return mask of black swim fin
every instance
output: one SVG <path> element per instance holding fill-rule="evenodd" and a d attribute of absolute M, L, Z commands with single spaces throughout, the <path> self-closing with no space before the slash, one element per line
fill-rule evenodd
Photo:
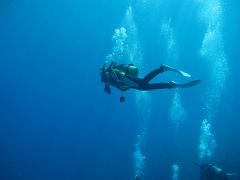
<path fill-rule="evenodd" d="M 173 71 L 179 73 L 183 76 L 187 77 L 191 77 L 191 75 L 187 73 L 176 69 L 166 65 L 162 64 L 160 68 L 162 71 L 162 72 L 167 71 Z"/>
<path fill-rule="evenodd" d="M 170 85 L 171 84 L 173 88 L 179 88 L 177 87 L 185 88 L 192 87 L 200 83 L 202 81 L 199 79 L 197 80 L 196 80 L 186 83 L 183 84 L 174 82 L 175 81 L 170 81 Z"/>

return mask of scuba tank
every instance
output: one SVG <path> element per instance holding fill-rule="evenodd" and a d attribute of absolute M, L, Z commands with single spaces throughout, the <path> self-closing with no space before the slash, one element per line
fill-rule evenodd
<path fill-rule="evenodd" d="M 129 65 L 121 64 L 116 64 L 112 67 L 115 69 L 117 69 L 125 73 L 125 75 L 136 77 L 138 76 L 139 70 L 136 66 L 133 65 L 135 64 L 127 64 Z"/>

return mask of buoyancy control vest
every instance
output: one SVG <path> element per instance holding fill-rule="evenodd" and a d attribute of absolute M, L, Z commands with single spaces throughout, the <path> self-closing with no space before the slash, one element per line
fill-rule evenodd
<path fill-rule="evenodd" d="M 132 86 L 136 86 L 137 85 L 131 82 L 126 78 L 124 80 L 124 77 L 129 76 L 136 77 L 138 76 L 138 72 L 139 72 L 138 68 L 132 64 L 124 65 L 126 64 L 114 64 L 111 66 L 111 70 L 114 75 L 115 75 L 117 79 L 122 80 L 122 84 L 120 83 L 118 87 L 123 91 L 125 91 L 132 87 Z"/>

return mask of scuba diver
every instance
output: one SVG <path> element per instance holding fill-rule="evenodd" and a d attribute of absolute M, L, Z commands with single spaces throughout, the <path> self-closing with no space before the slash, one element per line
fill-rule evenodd
<path fill-rule="evenodd" d="M 111 94 L 111 90 L 110 85 L 115 87 L 119 89 L 123 92 L 128 90 L 131 88 L 138 90 L 144 91 L 148 91 L 158 89 L 164 89 L 168 88 L 169 89 L 182 87 L 180 88 L 185 88 L 194 86 L 201 82 L 201 80 L 200 79 L 196 80 L 186 83 L 182 84 L 174 82 L 176 81 L 171 81 L 167 83 L 149 83 L 151 80 L 159 74 L 168 71 L 173 71 L 178 73 L 186 77 L 191 77 L 190 75 L 182 71 L 173 68 L 166 65 L 161 65 L 159 69 L 154 70 L 148 74 L 143 78 L 139 78 L 138 76 L 138 72 L 139 72 L 138 68 L 132 64 L 124 65 L 126 64 L 118 64 L 114 62 L 111 62 L 110 66 L 108 67 L 104 64 L 100 71 L 102 84 L 103 83 L 105 83 L 105 87 L 104 91 L 108 93 L 109 94 Z M 122 94 L 120 101 L 122 102 L 126 101 Z"/>
<path fill-rule="evenodd" d="M 239 175 L 238 173 L 227 173 L 223 172 L 223 170 L 211 164 L 201 164 L 200 167 L 200 180 L 229 180 L 229 177 L 231 177 Z"/>

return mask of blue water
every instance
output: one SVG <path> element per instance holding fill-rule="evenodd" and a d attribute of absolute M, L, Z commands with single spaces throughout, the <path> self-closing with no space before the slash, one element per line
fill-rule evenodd
<path fill-rule="evenodd" d="M 196 164 L 208 162 L 215 164 L 227 172 L 240 172 L 240 133 L 239 128 L 240 86 L 239 65 L 240 29 L 239 12 L 240 4 L 239 0 L 171 0 L 114 1 L 108 0 L 97 1 L 33 0 L 1 0 L 0 5 L 0 162 L 0 180 L 54 180 L 131 180 L 137 175 L 141 175 L 143 180 L 171 179 L 175 180 L 187 179 L 192 180 L 199 179 L 199 168 Z M 100 81 L 99 70 L 107 59 L 116 60 L 120 63 L 135 63 L 139 68 L 141 77 L 164 63 L 176 67 L 191 74 L 193 79 L 201 78 L 202 83 L 196 87 L 174 90 L 158 90 L 144 93 L 131 90 L 125 93 L 126 102 L 119 103 L 120 92 L 112 87 L 111 97 L 104 93 L 104 86 Z M 156 82 L 173 80 L 184 82 L 188 80 L 169 71 L 153 80 Z"/>

